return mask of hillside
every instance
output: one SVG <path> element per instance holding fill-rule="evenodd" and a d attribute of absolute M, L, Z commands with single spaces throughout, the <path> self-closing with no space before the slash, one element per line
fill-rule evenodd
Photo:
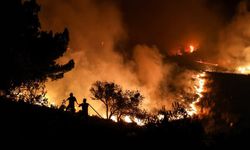
<path fill-rule="evenodd" d="M 213 99 L 212 112 L 209 116 L 202 119 L 195 118 L 179 120 L 170 122 L 163 122 L 153 123 L 140 127 L 133 123 L 116 123 L 112 121 L 99 118 L 95 116 L 89 117 L 88 121 L 84 120 L 83 119 L 80 114 L 72 114 L 58 109 L 18 102 L 15 102 L 9 99 L 4 98 L 0 98 L 1 137 L 9 139 L 28 139 L 32 140 L 41 139 L 76 139 L 99 140 L 130 140 L 134 141 L 141 140 L 164 140 L 171 144 L 178 143 L 186 144 L 191 146 L 196 145 L 203 147 L 214 147 L 228 143 L 235 144 L 240 139 L 244 141 L 245 137 L 249 137 L 249 96 L 250 89 L 249 85 L 250 81 L 249 76 L 232 74 L 218 73 L 208 73 L 207 79 L 212 80 L 206 86 L 210 88 L 210 92 L 206 94 L 204 98 Z M 206 132 L 207 128 L 212 128 L 211 132 Z"/>

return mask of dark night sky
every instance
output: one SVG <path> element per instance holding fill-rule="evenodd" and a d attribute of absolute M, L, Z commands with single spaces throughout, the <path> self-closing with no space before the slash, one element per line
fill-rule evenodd
<path fill-rule="evenodd" d="M 250 62 L 250 58 L 248 50 L 250 45 L 245 45 L 246 38 L 250 37 L 249 31 L 250 19 L 249 11 L 245 10 L 246 3 L 239 4 L 240 0 L 129 0 L 52 0 L 39 0 L 42 7 L 41 14 L 42 25 L 43 29 L 47 29 L 55 31 L 60 31 L 67 27 L 70 32 L 70 42 L 69 46 L 71 50 L 62 60 L 62 62 L 72 57 L 75 61 L 77 66 L 68 77 L 61 81 L 57 88 L 52 84 L 48 86 L 53 96 L 61 100 L 63 95 L 71 90 L 78 91 L 77 95 L 88 95 L 90 85 L 97 80 L 101 80 L 114 81 L 126 87 L 131 87 L 131 85 L 147 93 L 152 101 L 149 107 L 161 106 L 157 103 L 161 103 L 165 105 L 166 99 L 173 99 L 176 93 L 172 91 L 169 87 L 188 87 L 187 82 L 191 76 L 189 71 L 182 73 L 176 63 L 181 59 L 186 60 L 181 63 L 182 68 L 191 68 L 187 62 L 191 64 L 195 63 L 199 60 L 211 63 L 216 63 L 220 66 L 234 69 L 238 66 L 246 65 Z M 183 46 L 192 45 L 197 47 L 196 53 L 184 55 L 176 59 L 168 54 Z M 79 86 L 75 87 L 75 84 L 79 84 Z M 241 10 L 242 14 L 237 12 Z M 171 104 L 167 102 L 166 105 Z"/>
<path fill-rule="evenodd" d="M 98 27 L 99 23 L 103 26 L 110 24 L 112 26 L 118 25 L 125 34 L 119 42 L 115 41 L 118 48 L 123 54 L 130 56 L 135 45 L 142 44 L 150 46 L 156 46 L 162 54 L 170 54 L 180 48 L 191 44 L 200 49 L 199 52 L 198 57 L 214 58 L 214 56 L 218 54 L 218 45 L 221 32 L 231 24 L 237 13 L 239 3 L 245 0 L 130 0 L 98 0 L 74 1 L 57 0 L 53 1 L 40 1 L 40 2 L 45 11 L 42 10 L 43 17 L 42 22 L 49 28 L 56 29 L 69 26 L 72 34 L 70 35 L 77 34 L 73 30 L 83 33 L 81 35 L 92 34 L 97 30 L 103 27 Z M 113 5 L 118 11 L 109 14 L 109 10 Z M 101 33 L 110 34 L 110 31 L 105 31 Z M 84 33 L 89 31 L 93 29 L 93 33 Z M 91 3 L 91 7 L 87 7 L 87 3 Z M 101 39 L 100 33 L 99 32 L 97 37 Z M 95 24 L 94 20 L 101 22 Z M 94 16 L 99 13 L 101 14 L 98 16 Z M 77 28 L 81 26 L 80 31 Z M 78 38 L 73 39 L 77 40 Z"/>
<path fill-rule="evenodd" d="M 238 4 L 241 0 L 147 0 L 149 1 L 141 0 L 136 0 L 130 1 L 124 0 L 120 0 L 120 5 L 122 12 L 123 17 L 128 34 L 130 42 L 130 44 L 135 45 L 139 43 L 143 43 L 155 45 L 161 49 L 170 49 L 177 45 L 184 44 L 188 42 L 196 42 L 197 38 L 201 43 L 201 40 L 205 42 L 214 40 L 213 38 L 217 36 L 218 31 L 226 25 L 231 20 L 235 13 L 237 9 Z M 206 37 L 208 39 L 200 39 Z"/>
<path fill-rule="evenodd" d="M 137 44 L 156 45 L 160 49 L 168 50 L 178 46 L 189 43 L 199 43 L 199 45 L 203 45 L 203 43 L 214 42 L 214 37 L 216 37 L 218 33 L 232 18 L 235 14 L 238 4 L 241 0 L 104 0 L 95 0 L 97 6 L 104 5 L 108 5 L 116 3 L 121 13 L 122 19 L 127 36 L 128 45 L 132 47 Z M 80 4 L 77 1 L 73 2 L 61 1 L 64 3 L 68 3 L 69 7 L 77 8 L 76 6 Z M 60 3 L 51 2 L 51 8 L 58 7 L 53 5 L 57 4 L 60 8 Z M 41 4 L 46 3 L 49 2 L 41 2 Z"/>

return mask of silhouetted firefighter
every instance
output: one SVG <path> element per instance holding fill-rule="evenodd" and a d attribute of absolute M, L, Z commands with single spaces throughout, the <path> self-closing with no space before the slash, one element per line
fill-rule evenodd
<path fill-rule="evenodd" d="M 83 100 L 83 103 L 80 104 L 79 107 L 82 107 L 82 115 L 84 119 L 87 119 L 88 117 L 88 108 L 89 104 L 85 101 L 87 101 L 85 97 Z"/>
<path fill-rule="evenodd" d="M 66 109 L 66 111 L 71 111 L 69 112 L 75 113 L 75 101 L 78 105 L 78 103 L 76 99 L 73 95 L 73 93 L 70 93 L 70 97 L 66 99 L 68 100 L 65 101 L 69 101 L 69 103 Z"/>

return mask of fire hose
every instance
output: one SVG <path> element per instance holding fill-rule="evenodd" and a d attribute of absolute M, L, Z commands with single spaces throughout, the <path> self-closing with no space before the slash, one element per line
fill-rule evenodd
<path fill-rule="evenodd" d="M 92 107 L 89 103 L 89 105 L 92 109 L 93 110 L 96 112 L 96 115 L 97 113 L 100 118 L 104 118 Z"/>

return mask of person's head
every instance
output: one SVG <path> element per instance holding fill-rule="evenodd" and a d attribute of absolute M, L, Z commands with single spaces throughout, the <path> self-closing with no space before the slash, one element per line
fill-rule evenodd
<path fill-rule="evenodd" d="M 86 98 L 84 98 L 83 101 L 83 103 L 86 103 Z"/>
<path fill-rule="evenodd" d="M 71 91 L 70 96 L 71 97 L 73 97 L 73 93 Z"/>

